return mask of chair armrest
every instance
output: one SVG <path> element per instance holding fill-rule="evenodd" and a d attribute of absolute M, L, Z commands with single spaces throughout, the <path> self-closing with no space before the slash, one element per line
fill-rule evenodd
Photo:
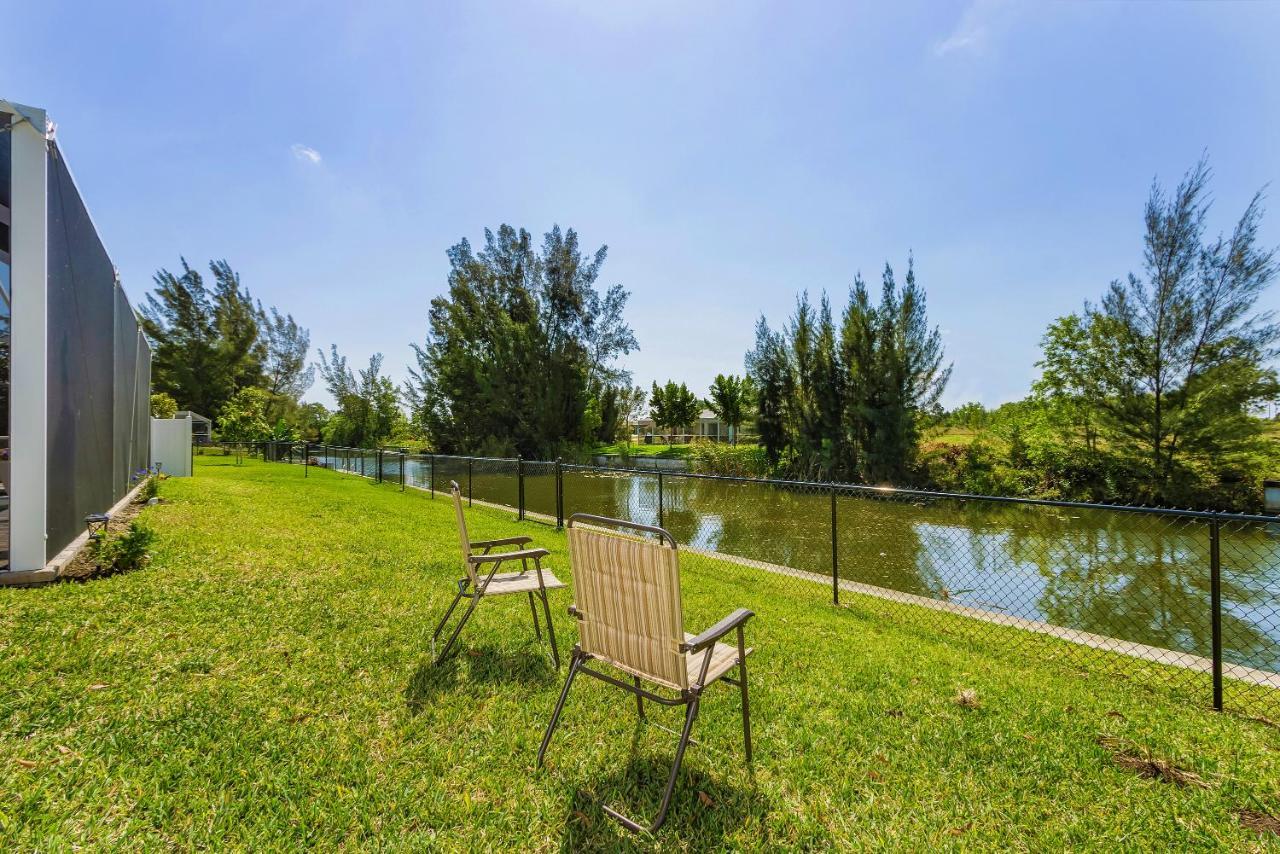
<path fill-rule="evenodd" d="M 699 634 L 694 638 L 683 643 L 679 649 L 683 652 L 697 652 L 703 650 L 712 645 L 725 635 L 741 626 L 755 614 L 748 609 L 739 608 L 713 626 Z"/>
<path fill-rule="evenodd" d="M 548 556 L 550 552 L 542 547 L 523 550 L 482 555 L 471 555 L 470 560 L 473 564 L 528 559 L 537 559 Z"/>
<path fill-rule="evenodd" d="M 523 545 L 532 541 L 532 538 L 528 536 L 517 536 L 505 538 L 485 541 L 479 541 L 471 542 L 470 546 L 475 549 L 486 549 L 500 546 L 515 545 Z"/>

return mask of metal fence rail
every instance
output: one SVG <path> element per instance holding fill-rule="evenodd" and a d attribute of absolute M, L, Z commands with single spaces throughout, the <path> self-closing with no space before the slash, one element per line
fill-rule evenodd
<path fill-rule="evenodd" d="M 690 559 L 714 573 L 729 562 L 786 577 L 797 594 L 837 603 L 862 593 L 876 610 L 957 637 L 999 634 L 1012 651 L 1045 635 L 1071 642 L 1054 648 L 1092 670 L 1145 671 L 1197 700 L 1254 713 L 1280 714 L 1280 523 L 1269 516 L 956 494 L 844 484 L 774 480 L 525 460 L 406 453 L 403 449 L 361 449 L 302 443 L 258 443 L 223 451 L 309 467 L 319 466 L 434 495 L 457 481 L 467 501 L 513 509 L 518 518 L 561 525 L 570 513 L 584 512 L 666 527 Z"/>

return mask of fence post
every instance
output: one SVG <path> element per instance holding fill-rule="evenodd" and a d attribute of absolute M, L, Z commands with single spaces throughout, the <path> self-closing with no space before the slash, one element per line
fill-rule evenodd
<path fill-rule="evenodd" d="M 303 456 L 304 478 L 308 478 L 309 474 L 310 447 L 309 442 L 304 442 L 303 447 Z"/>
<path fill-rule="evenodd" d="M 407 463 L 407 454 L 404 452 L 400 452 L 400 488 L 402 492 L 405 491 L 405 470 Z"/>
<path fill-rule="evenodd" d="M 1211 626 L 1212 642 L 1213 708 L 1219 711 L 1223 711 L 1223 664 L 1222 631 L 1221 577 L 1220 554 L 1220 522 L 1216 514 L 1210 522 L 1210 569 L 1212 622 Z"/>
<path fill-rule="evenodd" d="M 467 487 L 468 507 L 472 506 L 473 486 L 473 464 L 474 460 L 472 458 L 468 458 L 468 483 Z"/>
<path fill-rule="evenodd" d="M 557 528 L 562 528 L 564 523 L 562 462 L 560 457 L 557 457 L 555 463 L 555 474 L 556 510 Z"/>
<path fill-rule="evenodd" d="M 524 521 L 525 517 L 525 485 L 522 456 L 518 455 L 516 459 L 517 476 L 518 484 L 518 493 L 517 497 L 518 505 L 518 521 Z"/>
<path fill-rule="evenodd" d="M 429 489 L 430 497 L 434 500 L 434 479 L 435 455 L 431 454 L 429 458 Z"/>
<path fill-rule="evenodd" d="M 834 485 L 831 489 L 830 501 L 831 521 L 831 551 L 832 585 L 833 604 L 839 606 L 838 566 L 837 515 L 837 491 Z"/>
<path fill-rule="evenodd" d="M 664 527 L 664 511 L 663 506 L 664 502 L 663 498 L 664 494 L 663 479 L 663 475 L 660 469 L 657 474 L 658 482 L 658 527 Z"/>

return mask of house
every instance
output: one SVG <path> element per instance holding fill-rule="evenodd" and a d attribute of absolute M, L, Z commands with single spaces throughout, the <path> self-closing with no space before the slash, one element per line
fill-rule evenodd
<path fill-rule="evenodd" d="M 675 443 L 686 443 L 695 439 L 716 442 L 729 441 L 730 437 L 729 427 L 723 422 L 709 409 L 702 409 L 697 422 L 675 432 L 672 437 Z M 633 435 L 641 440 L 646 436 L 669 436 L 667 428 L 659 429 L 650 415 L 636 421 L 633 426 Z"/>
<path fill-rule="evenodd" d="M 191 430 L 192 443 L 197 446 L 210 444 L 212 440 L 211 433 L 212 420 L 192 411 L 180 410 L 175 413 L 174 417 L 180 419 L 190 419 L 192 423 Z"/>
<path fill-rule="evenodd" d="M 87 515 L 109 512 L 130 490 L 136 472 L 149 466 L 151 351 L 80 194 L 44 111 L 0 99 L 0 340 L 0 584 L 29 584 L 53 580 L 64 549 L 83 539 Z"/>

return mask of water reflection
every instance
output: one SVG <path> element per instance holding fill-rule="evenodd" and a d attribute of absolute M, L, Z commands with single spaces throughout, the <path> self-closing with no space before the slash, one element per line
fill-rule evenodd
<path fill-rule="evenodd" d="M 840 577 L 844 579 L 1148 645 L 1206 656 L 1210 655 L 1209 530 L 1203 522 L 1098 510 L 1075 510 L 942 499 L 927 501 L 864 492 L 839 497 L 837 522 Z M 759 484 L 687 478 L 668 474 L 662 480 L 662 524 L 683 544 L 829 576 L 831 569 L 831 500 L 828 492 Z M 1280 671 L 1280 619 L 1275 612 L 1280 590 L 1280 547 L 1262 524 L 1222 528 L 1223 656 L 1232 663 Z M 564 470 L 564 513 L 583 512 L 658 525 L 657 474 Z M 475 498 L 514 506 L 518 495 L 512 464 L 509 470 L 473 468 L 472 487 Z M 526 463 L 526 505 L 532 512 L 555 514 L 553 467 Z M 437 489 L 447 475 L 465 485 L 466 463 L 437 461 Z M 426 482 L 425 464 L 410 461 L 407 472 L 411 482 Z"/>

